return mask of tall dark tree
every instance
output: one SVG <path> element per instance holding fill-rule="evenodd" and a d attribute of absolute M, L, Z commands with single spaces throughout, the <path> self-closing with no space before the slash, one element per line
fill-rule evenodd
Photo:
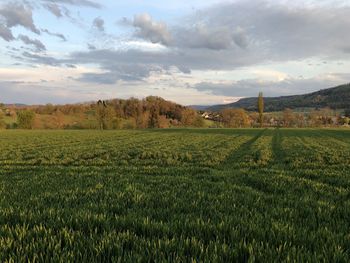
<path fill-rule="evenodd" d="M 261 92 L 259 92 L 258 101 L 258 105 L 259 119 L 260 127 L 264 126 L 263 125 L 263 118 L 264 108 L 264 104 L 263 93 Z"/>

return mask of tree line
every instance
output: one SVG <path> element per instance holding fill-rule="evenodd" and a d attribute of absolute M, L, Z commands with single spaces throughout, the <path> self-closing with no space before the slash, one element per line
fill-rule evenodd
<path fill-rule="evenodd" d="M 228 108 L 220 111 L 220 117 L 219 121 L 221 121 L 225 127 L 233 128 L 242 127 L 300 127 L 298 128 L 307 127 L 326 127 L 350 125 L 350 109 L 346 109 L 342 114 L 328 107 L 313 110 L 309 112 L 296 112 L 291 109 L 287 108 L 280 112 L 264 113 L 264 102 L 263 93 L 260 91 L 257 102 L 257 106 L 258 112 L 248 112 L 240 108 L 236 109 L 232 108 Z"/>
<path fill-rule="evenodd" d="M 4 107 L 0 108 L 0 121 L 3 127 L 12 128 L 32 129 L 32 128 L 55 129 L 112 129 L 153 128 L 164 128 L 177 126 L 182 127 L 203 127 L 205 121 L 195 110 L 161 98 L 153 96 L 149 96 L 142 100 L 135 98 L 126 99 L 100 100 L 96 103 L 57 105 L 50 104 L 17 108 L 18 107 Z M 6 125 L 3 120 L 4 116 L 11 117 L 16 121 L 10 125 Z"/>
<path fill-rule="evenodd" d="M 125 99 L 99 100 L 98 102 L 79 104 L 55 105 L 50 104 L 24 107 L 20 107 L 0 105 L 0 129 L 9 128 L 32 129 L 99 129 L 103 130 L 114 129 L 157 128 L 180 127 L 209 127 L 218 128 L 222 127 L 231 128 L 264 127 L 316 127 L 350 125 L 350 109 L 346 110 L 342 113 L 336 111 L 329 108 L 315 109 L 308 112 L 296 112 L 287 108 L 279 112 L 272 112 L 264 113 L 264 101 L 263 94 L 259 93 L 257 104 L 258 111 L 247 111 L 240 108 L 236 109 L 230 108 L 225 109 L 218 112 L 201 112 L 163 99 L 159 97 L 151 96 L 141 100 L 136 98 Z M 5 122 L 5 118 L 12 120 L 12 122 Z"/>

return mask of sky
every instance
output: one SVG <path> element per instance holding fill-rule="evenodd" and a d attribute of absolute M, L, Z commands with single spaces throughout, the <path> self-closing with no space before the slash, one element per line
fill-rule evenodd
<path fill-rule="evenodd" d="M 266 96 L 277 96 L 302 94 L 350 82 L 350 1 L 310 0 L 235 0 L 231 1 L 211 0 L 126 0 L 0 0 L 0 102 L 9 103 L 42 104 L 50 103 L 57 104 L 91 101 L 101 99 L 157 96 L 186 105 L 207 105 L 229 103 L 244 97 L 256 96 L 261 91 Z"/>

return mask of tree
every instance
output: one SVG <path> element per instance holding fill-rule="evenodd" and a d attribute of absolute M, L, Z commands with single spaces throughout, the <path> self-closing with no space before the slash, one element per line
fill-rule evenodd
<path fill-rule="evenodd" d="M 294 125 L 295 121 L 295 116 L 292 110 L 288 108 L 286 108 L 283 112 L 283 118 L 284 126 L 286 127 L 290 127 Z"/>
<path fill-rule="evenodd" d="M 0 129 L 4 129 L 6 126 L 6 124 L 4 120 L 4 114 L 1 108 L 0 109 Z"/>
<path fill-rule="evenodd" d="M 149 119 L 149 128 L 159 128 L 159 110 L 157 106 L 158 105 L 153 104 L 150 110 Z"/>
<path fill-rule="evenodd" d="M 303 113 L 298 113 L 300 114 L 296 114 L 295 117 L 296 123 L 299 128 L 305 127 L 305 117 Z"/>
<path fill-rule="evenodd" d="M 263 120 L 264 104 L 263 93 L 261 92 L 259 92 L 258 101 L 258 105 L 259 119 L 260 127 L 264 126 L 263 125 Z"/>
<path fill-rule="evenodd" d="M 232 128 L 237 128 L 248 127 L 250 124 L 250 119 L 248 115 L 245 111 L 244 109 L 224 109 L 221 114 L 222 116 L 222 120 L 225 126 L 225 127 Z"/>
<path fill-rule="evenodd" d="M 193 126 L 197 128 L 201 128 L 205 126 L 205 121 L 202 116 L 198 115 L 197 116 L 193 123 Z"/>
<path fill-rule="evenodd" d="M 115 116 L 115 113 L 112 107 L 108 105 L 106 101 L 102 101 L 100 99 L 97 103 L 96 108 L 96 117 L 98 124 L 99 129 L 103 130 L 104 129 L 111 129 L 113 126 L 113 120 Z"/>
<path fill-rule="evenodd" d="M 321 120 L 319 111 L 315 110 L 311 111 L 308 115 L 308 126 L 314 127 L 318 127 L 322 125 L 322 120 Z"/>
<path fill-rule="evenodd" d="M 328 107 L 327 107 L 320 109 L 320 111 L 319 112 L 322 124 L 322 125 L 327 126 L 332 124 L 333 111 Z"/>
<path fill-rule="evenodd" d="M 64 115 L 58 108 L 53 114 L 53 119 L 55 127 L 60 129 L 61 128 L 63 127 L 64 123 Z"/>
<path fill-rule="evenodd" d="M 34 122 L 35 118 L 35 114 L 33 111 L 27 110 L 22 110 L 17 112 L 18 128 L 25 129 L 32 129 L 33 127 Z"/>
<path fill-rule="evenodd" d="M 196 111 L 192 109 L 188 108 L 185 108 L 181 113 L 181 123 L 185 126 L 192 126 L 196 119 L 197 115 Z"/>

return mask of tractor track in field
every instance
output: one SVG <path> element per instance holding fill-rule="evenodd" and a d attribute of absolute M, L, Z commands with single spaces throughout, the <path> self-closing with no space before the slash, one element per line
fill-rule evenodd
<path fill-rule="evenodd" d="M 236 149 L 231 152 L 228 156 L 220 165 L 220 170 L 226 169 L 233 166 L 232 164 L 237 162 L 250 151 L 252 145 L 265 133 L 267 129 L 263 129 L 255 136 L 251 139 L 241 145 Z"/>

